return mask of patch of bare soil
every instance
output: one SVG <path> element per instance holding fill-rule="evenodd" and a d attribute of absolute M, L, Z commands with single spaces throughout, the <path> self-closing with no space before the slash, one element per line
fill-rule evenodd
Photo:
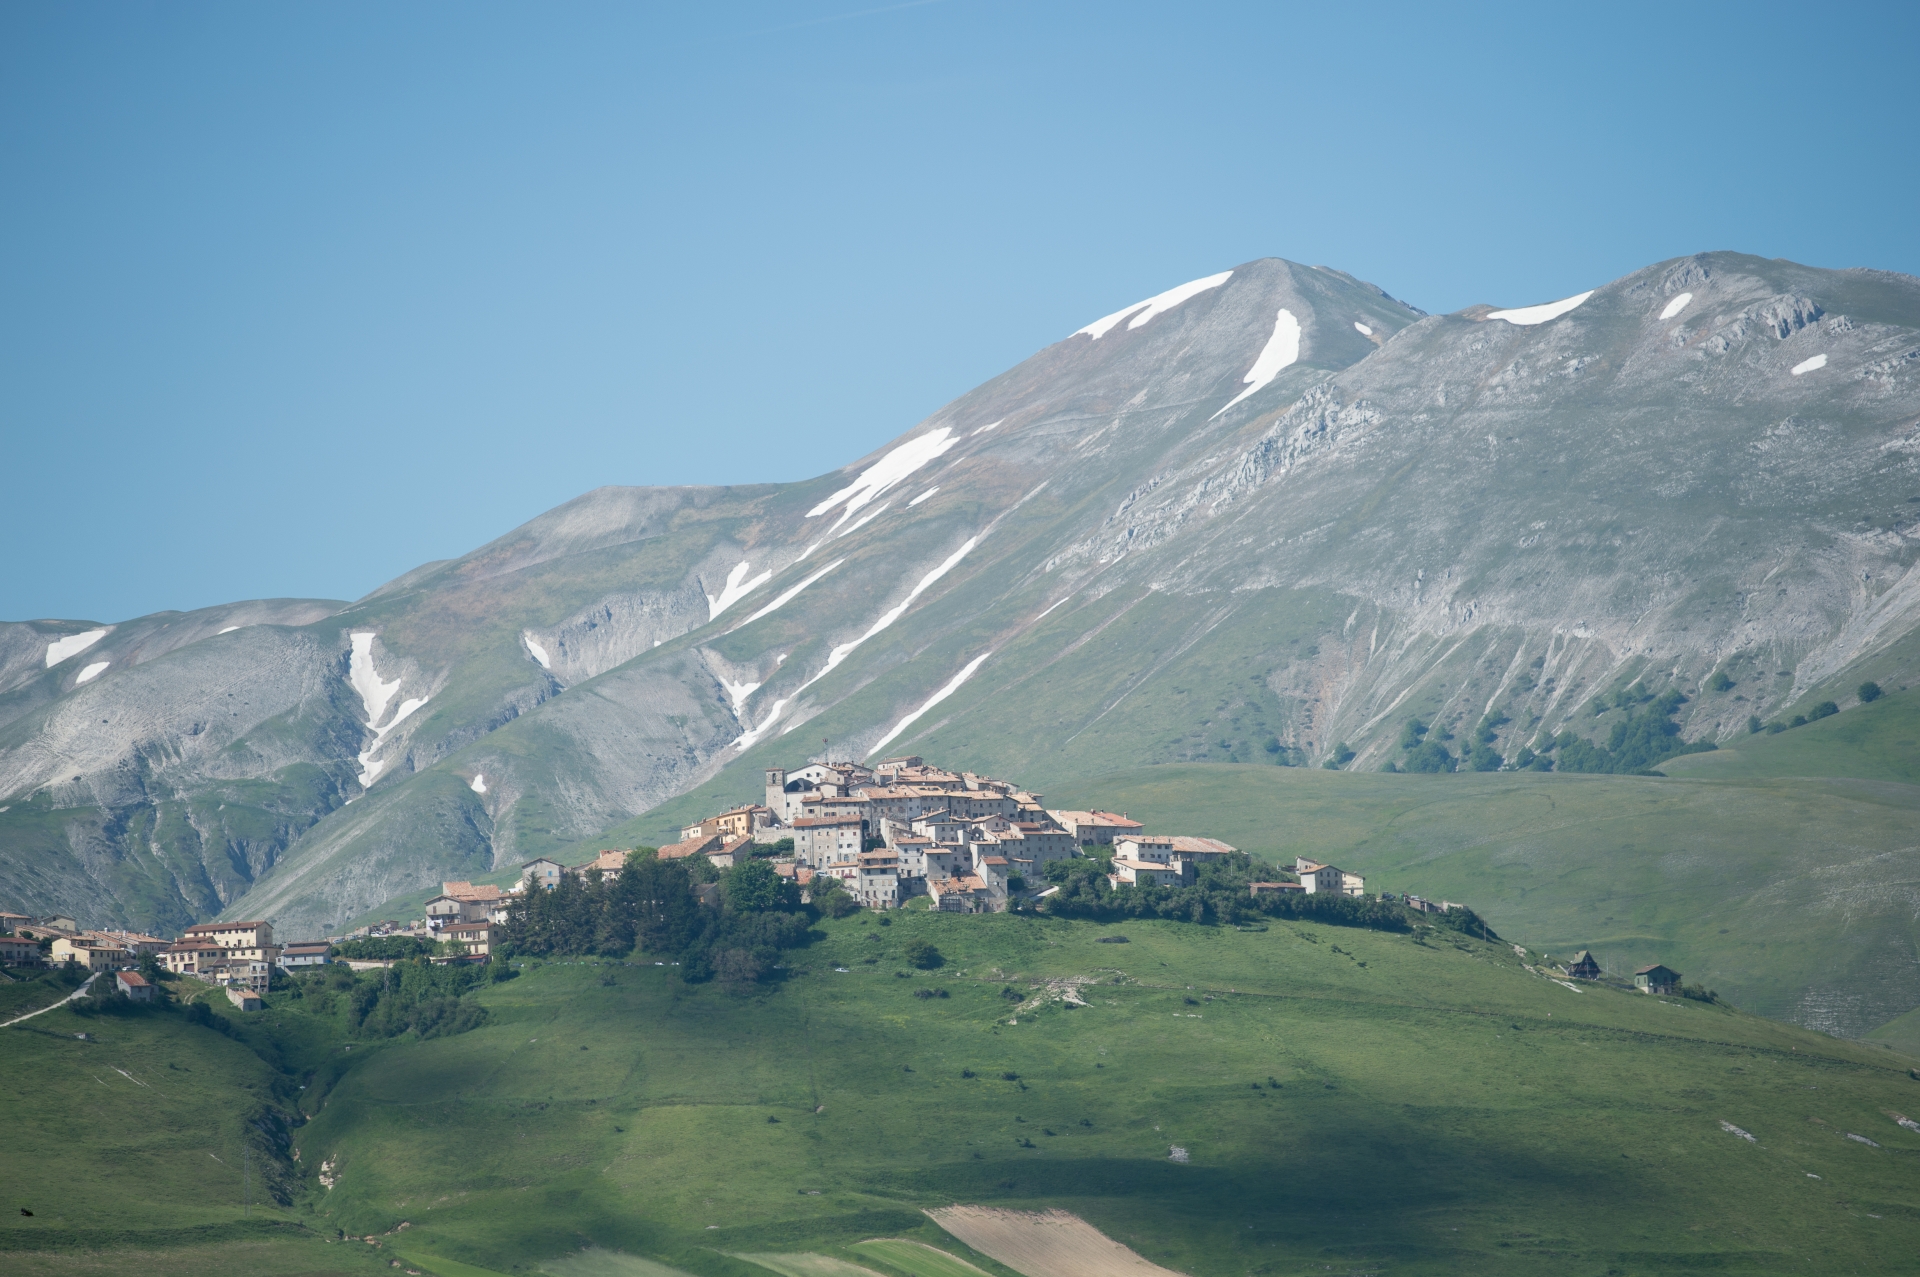
<path fill-rule="evenodd" d="M 958 1205 L 926 1212 L 940 1226 L 966 1244 L 1028 1277 L 1183 1277 L 1172 1271 L 1153 1264 L 1072 1214 L 1064 1211 L 1028 1212 L 987 1207 Z"/>

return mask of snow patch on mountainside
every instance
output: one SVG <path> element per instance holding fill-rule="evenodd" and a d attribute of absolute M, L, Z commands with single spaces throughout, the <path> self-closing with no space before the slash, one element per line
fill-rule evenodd
<path fill-rule="evenodd" d="M 79 674 L 74 681 L 76 686 L 88 683 L 105 671 L 112 662 L 103 661 L 87 665 Z"/>
<path fill-rule="evenodd" d="M 748 682 L 734 683 L 721 676 L 719 682 L 728 695 L 737 718 L 742 712 L 747 698 L 763 684 L 759 682 Z"/>
<path fill-rule="evenodd" d="M 1085 334 L 1095 341 L 1101 338 L 1127 316 L 1134 316 L 1128 326 L 1129 330 L 1140 328 L 1157 316 L 1182 304 L 1198 294 L 1223 285 L 1234 272 L 1230 270 L 1186 283 L 1104 317 L 1075 332 L 1074 336 Z"/>
<path fill-rule="evenodd" d="M 1790 370 L 1792 375 L 1798 377 L 1810 372 L 1825 368 L 1828 358 L 1827 354 L 1821 353 L 1803 361 L 1797 364 Z"/>
<path fill-rule="evenodd" d="M 1659 316 L 1660 321 L 1670 320 L 1680 314 L 1693 299 L 1693 294 L 1689 292 L 1682 292 L 1676 296 L 1664 307 Z"/>
<path fill-rule="evenodd" d="M 785 708 L 792 701 L 790 697 L 776 700 L 760 725 L 746 732 L 734 741 L 732 748 L 743 751 L 764 738 L 779 720 Z"/>
<path fill-rule="evenodd" d="M 391 721 L 384 726 L 374 730 L 374 740 L 356 756 L 361 769 L 359 781 L 363 789 L 371 786 L 387 765 L 386 761 L 373 759 L 373 755 L 377 752 L 388 735 L 418 709 L 428 703 L 429 697 L 409 698 L 401 704 Z"/>
<path fill-rule="evenodd" d="M 972 436 L 976 436 L 984 434 L 994 429 L 1004 423 L 1005 417 L 982 426 L 972 432 Z"/>
<path fill-rule="evenodd" d="M 46 668 L 50 668 L 88 649 L 107 635 L 109 628 L 100 628 L 55 640 L 48 645 L 45 658 Z"/>
<path fill-rule="evenodd" d="M 909 508 L 916 506 L 934 496 L 939 490 L 939 486 L 935 485 L 912 499 L 908 504 Z"/>
<path fill-rule="evenodd" d="M 1500 319 L 1516 325 L 1525 326 L 1538 325 L 1559 317 L 1575 309 L 1591 297 L 1596 290 L 1589 290 L 1580 294 L 1557 301 L 1528 307 L 1491 311 L 1484 317 L 1488 320 Z"/>
<path fill-rule="evenodd" d="M 1300 347 L 1301 325 L 1289 309 L 1281 308 L 1277 313 L 1274 331 L 1252 367 L 1242 379 L 1247 388 L 1212 416 L 1215 418 L 1267 385 L 1283 370 L 1298 360 Z"/>
<path fill-rule="evenodd" d="M 470 783 L 470 788 L 475 794 L 484 795 L 488 792 L 484 773 L 476 773 L 473 779 Z"/>
<path fill-rule="evenodd" d="M 867 751 L 866 757 L 872 758 L 916 721 L 959 689 L 985 661 L 992 653 L 988 651 L 980 655 L 966 665 L 945 685 L 920 706 L 901 719 Z"/>
<path fill-rule="evenodd" d="M 1372 337 L 1374 330 L 1364 323 L 1358 321 L 1354 321 L 1353 327 L 1362 335 Z"/>
<path fill-rule="evenodd" d="M 385 683 L 378 677 L 372 653 L 372 645 L 376 635 L 372 632 L 359 632 L 350 635 L 351 651 L 349 669 L 349 684 L 360 697 L 367 718 L 366 725 L 370 730 L 375 729 L 401 685 L 400 679 Z"/>
<path fill-rule="evenodd" d="M 850 642 L 834 647 L 824 668 L 805 683 L 797 690 L 802 691 L 826 676 L 860 646 L 892 625 L 923 592 L 939 580 L 961 561 L 978 543 L 979 538 L 970 538 L 944 562 L 924 575 L 901 602 L 881 615 L 865 633 Z"/>
<path fill-rule="evenodd" d="M 401 680 L 382 681 L 376 670 L 372 647 L 376 635 L 371 631 L 350 634 L 349 684 L 360 697 L 367 716 L 367 727 L 374 737 L 356 757 L 360 767 L 359 782 L 363 789 L 370 787 L 387 764 L 373 758 L 388 734 L 429 701 L 429 697 L 410 698 L 401 703 L 391 720 L 381 726 L 380 721 L 401 686 Z"/>
<path fill-rule="evenodd" d="M 849 535 L 861 528 L 886 511 L 890 507 L 890 502 L 881 505 L 852 523 L 837 535 Z"/>
<path fill-rule="evenodd" d="M 544 646 L 529 634 L 524 634 L 523 640 L 531 656 L 544 669 L 551 671 L 551 663 L 549 655 Z"/>
<path fill-rule="evenodd" d="M 846 561 L 843 557 L 834 561 L 780 594 L 774 599 L 733 628 L 729 633 L 751 624 L 778 609 Z"/>
<path fill-rule="evenodd" d="M 241 627 L 237 626 L 228 626 L 218 630 L 216 636 L 225 634 L 237 631 Z"/>
<path fill-rule="evenodd" d="M 430 698 L 425 696 L 417 698 L 410 698 L 402 702 L 391 721 L 379 730 L 384 734 L 396 728 L 417 710 L 427 704 Z"/>
<path fill-rule="evenodd" d="M 818 517 L 844 504 L 844 509 L 836 527 L 859 510 L 919 469 L 944 454 L 957 444 L 958 440 L 951 427 L 942 426 L 894 448 L 860 474 L 853 483 L 837 492 L 808 511 L 806 518 Z"/>
<path fill-rule="evenodd" d="M 709 605 L 709 621 L 716 619 L 734 603 L 772 578 L 773 570 L 769 569 L 748 580 L 747 575 L 751 563 L 743 560 L 732 569 L 720 594 L 707 596 Z"/>

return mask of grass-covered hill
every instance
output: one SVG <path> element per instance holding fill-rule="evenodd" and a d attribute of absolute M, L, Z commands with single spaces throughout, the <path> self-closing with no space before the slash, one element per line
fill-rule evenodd
<path fill-rule="evenodd" d="M 229 1037 L 169 1014 L 128 1018 L 55 1012 L 0 1036 L 0 1117 L 10 1135 L 0 1185 L 37 1213 L 0 1228 L 8 1272 L 358 1272 L 402 1266 L 446 1276 L 586 1271 L 587 1260 L 626 1253 L 707 1277 L 767 1277 L 738 1254 L 810 1253 L 853 1260 L 886 1277 L 918 1273 L 886 1248 L 850 1248 L 871 1238 L 915 1238 L 1012 1277 L 936 1228 L 921 1211 L 957 1203 L 1071 1210 L 1156 1263 L 1200 1277 L 1313 1270 L 1413 1273 L 1906 1272 L 1920 1266 L 1920 1134 L 1895 1122 L 1920 1106 L 1916 1061 L 1703 1002 L 1552 982 L 1507 944 L 1440 929 L 1396 933 L 1278 920 L 1257 931 L 1160 921 L 1107 925 L 1016 915 L 964 917 L 916 912 L 826 920 L 769 985 L 688 984 L 651 958 L 530 962 L 518 978 L 467 995 L 488 1011 L 481 1027 L 436 1037 L 347 1038 L 340 1027 L 353 999 L 276 996 Z M 243 1219 L 233 1161 L 243 1118 L 291 1112 L 276 1181 L 285 1200 Z M 912 940 L 933 942 L 945 963 L 919 970 L 904 957 Z"/>
<path fill-rule="evenodd" d="M 1272 857 L 1315 856 L 1368 874 L 1369 890 L 1411 891 L 1470 903 L 1511 939 L 1558 953 L 1589 947 L 1611 971 L 1662 960 L 1749 1010 L 1847 1036 L 1868 1035 L 1920 1005 L 1915 886 L 1920 874 L 1920 694 L 1907 691 L 1780 734 L 1755 734 L 1724 749 L 1669 762 L 1665 778 L 1514 773 L 1412 776 L 1248 767 L 1151 767 L 1108 776 L 1048 797 L 1070 807 L 1095 800 L 1148 821 L 1150 829 L 1203 831 Z"/>
<path fill-rule="evenodd" d="M 1667 760 L 1658 776 L 1514 772 L 1413 775 L 1223 763 L 1147 766 L 1046 786 L 1049 806 L 1123 809 L 1156 831 L 1214 835 L 1282 864 L 1306 854 L 1365 872 L 1371 890 L 1410 891 L 1469 903 L 1520 942 L 1558 952 L 1590 947 L 1614 971 L 1663 960 L 1756 1013 L 1848 1036 L 1869 1036 L 1920 1005 L 1920 705 L 1918 689 L 1891 693 L 1789 731 L 1744 735 L 1718 750 Z M 708 785 L 567 852 L 577 861 L 594 847 L 661 841 L 689 819 L 756 797 L 757 776 L 730 769 Z M 989 765 L 975 729 L 965 722 L 944 726 L 922 746 L 952 766 Z M 1920 1027 L 1894 1028 L 1893 1039 L 1920 1049 Z M 1050 763 L 1036 756 L 1030 763 L 1042 779 Z"/>

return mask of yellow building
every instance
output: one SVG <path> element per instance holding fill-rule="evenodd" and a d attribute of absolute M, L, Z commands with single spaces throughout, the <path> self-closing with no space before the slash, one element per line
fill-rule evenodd
<path fill-rule="evenodd" d="M 125 949 L 84 938 L 62 936 L 53 942 L 50 956 L 54 963 L 69 963 L 84 967 L 91 972 L 114 970 L 133 965 L 135 960 L 133 954 Z"/>

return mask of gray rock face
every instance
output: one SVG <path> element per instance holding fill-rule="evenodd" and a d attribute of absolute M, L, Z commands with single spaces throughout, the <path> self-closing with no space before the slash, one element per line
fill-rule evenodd
<path fill-rule="evenodd" d="M 100 626 L 45 621 L 0 627 L 0 889 L 16 905 L 161 926 L 217 910 L 270 915 L 290 933 L 348 921 L 399 894 L 569 847 L 684 794 L 746 796 L 757 767 L 806 754 L 930 749 L 1047 784 L 1136 763 L 1205 758 L 1318 764 L 1341 742 L 1377 768 L 1409 716 L 1463 728 L 1504 716 L 1492 747 L 1505 756 L 1564 728 L 1592 732 L 1592 696 L 1624 684 L 1689 691 L 1680 719 L 1688 739 L 1716 739 L 1863 676 L 1907 672 L 1917 649 L 1920 467 L 1920 281 L 1710 253 L 1637 271 L 1554 316 L 1480 308 L 1430 318 L 1339 272 L 1263 260 L 1088 326 L 959 399 L 872 456 L 808 483 L 742 488 L 598 489 L 457 560 L 423 566 L 352 604 L 238 604 L 215 621 L 130 621 L 48 670 L 47 644 Z M 684 813 L 671 806 L 640 831 L 654 837 Z M 356 633 L 372 667 L 354 673 Z M 248 607 L 261 618 L 217 635 Z M 1720 671 L 1735 689 L 1701 690 Z"/>

